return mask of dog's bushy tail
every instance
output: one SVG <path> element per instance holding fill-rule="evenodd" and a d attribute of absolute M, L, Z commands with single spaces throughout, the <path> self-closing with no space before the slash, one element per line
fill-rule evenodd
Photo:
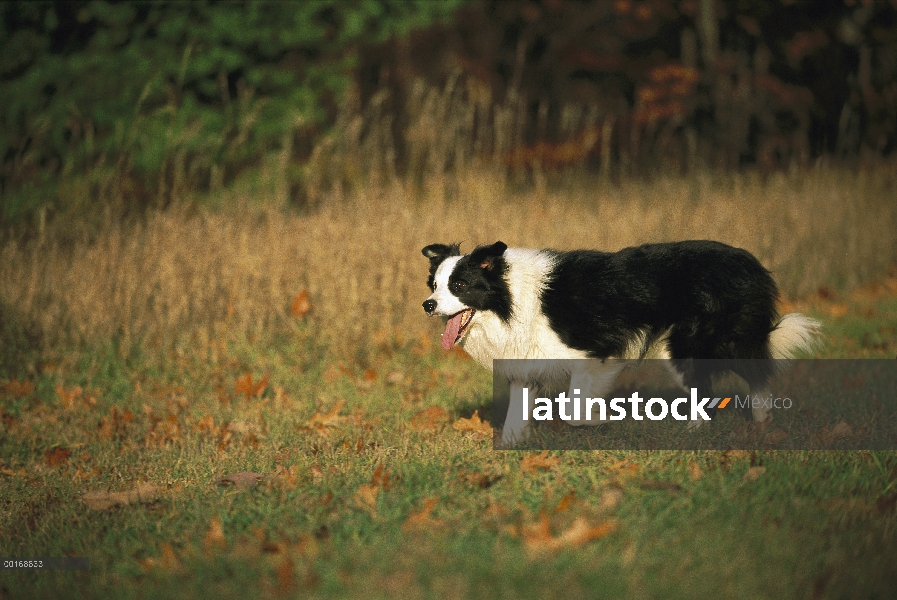
<path fill-rule="evenodd" d="M 772 359 L 791 359 L 801 352 L 810 353 L 820 345 L 821 325 L 818 321 L 798 313 L 791 313 L 782 317 L 776 326 L 771 332 L 769 338 L 769 352 Z"/>

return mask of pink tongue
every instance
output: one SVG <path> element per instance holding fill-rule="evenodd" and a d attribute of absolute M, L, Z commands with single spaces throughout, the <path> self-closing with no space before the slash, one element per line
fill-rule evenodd
<path fill-rule="evenodd" d="M 462 311 L 449 319 L 446 325 L 446 329 L 442 336 L 442 347 L 446 350 L 450 350 L 453 346 L 461 326 L 461 320 L 464 313 Z"/>

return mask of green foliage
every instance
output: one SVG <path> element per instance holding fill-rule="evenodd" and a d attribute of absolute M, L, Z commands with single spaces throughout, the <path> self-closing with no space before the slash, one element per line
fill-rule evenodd
<path fill-rule="evenodd" d="M 284 145 L 289 135 L 301 130 L 319 131 L 327 122 L 350 80 L 359 47 L 400 35 L 449 15 L 459 3 L 399 0 L 317 0 L 313 2 L 118 2 L 96 1 L 39 3 L 15 2 L 1 4 L 0 47 L 0 149 L 2 153 L 0 222 L 12 222 L 41 208 L 60 191 L 47 193 L 47 183 L 100 168 L 112 168 L 125 187 L 136 189 L 124 201 L 157 200 L 178 183 L 176 178 L 189 178 L 194 187 L 207 187 Z"/>

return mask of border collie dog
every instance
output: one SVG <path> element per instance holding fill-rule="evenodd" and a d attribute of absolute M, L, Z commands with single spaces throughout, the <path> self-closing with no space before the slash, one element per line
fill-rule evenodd
<path fill-rule="evenodd" d="M 509 248 L 501 240 L 462 256 L 459 244 L 431 244 L 421 250 L 430 261 L 428 285 L 433 292 L 422 305 L 428 315 L 448 317 L 441 345 L 447 350 L 458 344 L 479 363 L 492 371 L 494 359 L 623 359 L 664 358 L 679 385 L 710 391 L 711 378 L 731 370 L 747 381 L 754 396 L 768 396 L 768 383 L 776 368 L 770 361 L 696 361 L 692 359 L 786 359 L 814 347 L 820 324 L 796 312 L 780 318 L 776 308 L 778 290 L 769 272 L 747 251 L 709 240 L 651 244 L 627 248 L 615 253 L 587 250 L 567 251 Z M 516 401 L 525 386 L 543 387 L 551 385 L 588 390 L 595 398 L 609 392 L 625 360 L 581 361 L 584 367 L 564 373 L 543 373 L 545 362 L 516 361 L 507 376 L 511 383 L 511 403 L 502 433 L 502 443 L 509 446 L 528 437 L 529 430 Z M 761 421 L 767 418 L 767 409 L 753 409 L 753 418 Z M 754 366 L 739 369 L 738 364 Z"/>

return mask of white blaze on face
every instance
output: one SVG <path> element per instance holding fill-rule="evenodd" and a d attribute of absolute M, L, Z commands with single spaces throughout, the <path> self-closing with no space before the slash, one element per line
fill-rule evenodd
<path fill-rule="evenodd" d="M 437 305 L 436 310 L 431 314 L 439 316 L 450 316 L 459 312 L 467 308 L 449 289 L 449 278 L 451 274 L 458 262 L 462 257 L 460 256 L 453 256 L 443 261 L 438 267 L 434 277 L 435 290 L 428 299 L 436 301 Z"/>

